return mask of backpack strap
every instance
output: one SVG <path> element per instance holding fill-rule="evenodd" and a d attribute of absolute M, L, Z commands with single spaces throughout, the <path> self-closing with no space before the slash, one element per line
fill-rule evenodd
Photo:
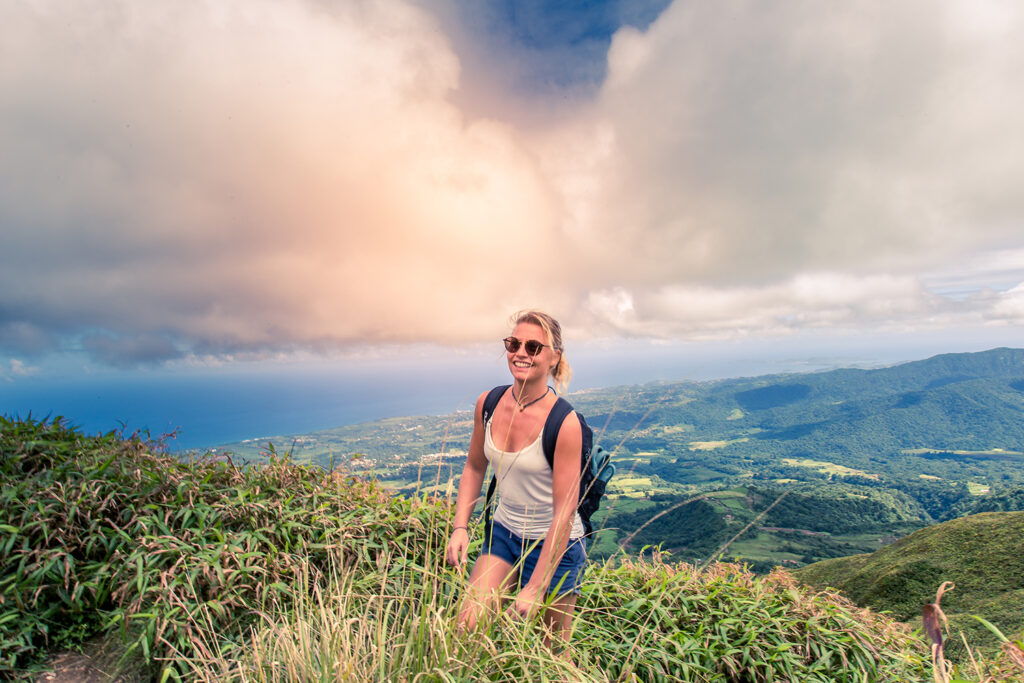
<path fill-rule="evenodd" d="M 501 398 L 512 385 L 502 385 L 494 388 L 490 391 L 484 401 L 482 412 L 482 419 L 485 426 L 492 416 L 497 405 Z"/>
<path fill-rule="evenodd" d="M 501 398 L 511 385 L 500 385 L 492 389 L 488 394 L 484 401 L 482 409 L 482 423 L 485 429 L 488 422 L 493 415 L 495 409 Z M 492 478 L 489 484 L 486 496 L 484 509 L 485 537 L 489 539 L 491 526 L 491 516 L 493 505 L 493 501 L 497 482 L 496 475 L 492 475 Z"/>
<path fill-rule="evenodd" d="M 553 470 L 555 452 L 557 441 L 561 426 L 565 419 L 573 410 L 572 406 L 564 398 L 559 397 L 549 413 L 544 426 L 543 432 L 542 443 L 544 454 L 549 466 Z"/>
<path fill-rule="evenodd" d="M 589 537 L 593 535 L 593 527 L 589 517 L 592 511 L 589 506 L 584 505 L 584 500 L 593 485 L 591 473 L 591 454 L 593 446 L 593 434 L 582 415 L 577 413 L 581 430 L 580 478 L 577 510 L 584 528 L 584 536 Z M 560 429 L 566 417 L 575 410 L 564 398 L 559 397 L 552 409 L 545 424 L 543 435 L 543 449 L 547 461 L 553 472 L 555 450 Z M 598 498 L 603 492 L 603 486 L 600 492 Z"/>

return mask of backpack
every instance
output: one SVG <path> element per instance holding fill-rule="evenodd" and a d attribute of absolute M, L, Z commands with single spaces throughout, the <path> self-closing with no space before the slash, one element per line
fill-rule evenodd
<path fill-rule="evenodd" d="M 583 416 L 577 413 L 582 433 L 582 445 L 580 459 L 581 474 L 577 509 L 585 530 L 584 538 L 594 534 L 591 517 L 598 509 L 608 483 L 615 472 L 615 467 L 610 461 L 610 455 L 600 447 L 593 448 L 593 431 L 586 422 Z M 574 408 L 563 398 L 559 397 L 549 413 L 542 431 L 542 447 L 546 459 L 552 470 L 558 433 L 564 420 Z M 482 412 L 483 424 L 487 423 L 502 396 L 511 385 L 502 385 L 491 390 L 485 399 Z M 488 534 L 491 524 L 491 508 L 497 482 L 496 475 L 492 475 L 485 501 L 485 528 Z"/>

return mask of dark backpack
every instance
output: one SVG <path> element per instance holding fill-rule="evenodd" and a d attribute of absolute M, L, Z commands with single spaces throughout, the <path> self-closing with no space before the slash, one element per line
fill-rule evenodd
<path fill-rule="evenodd" d="M 581 469 L 580 486 L 577 510 L 585 529 L 585 536 L 591 536 L 593 532 L 591 517 L 598 509 L 608 483 L 615 472 L 615 466 L 611 463 L 609 454 L 600 447 L 593 448 L 593 432 L 581 414 L 577 413 L 582 433 L 582 443 L 580 465 Z M 547 417 L 542 434 L 542 448 L 549 467 L 553 467 L 554 456 L 558 434 L 564 420 L 574 408 L 563 398 L 559 397 Z M 485 427 L 500 399 L 511 384 L 493 388 L 484 401 L 482 416 Z M 489 533 L 491 522 L 491 508 L 497 482 L 496 476 L 492 476 L 487 492 L 485 506 L 485 530 Z"/>

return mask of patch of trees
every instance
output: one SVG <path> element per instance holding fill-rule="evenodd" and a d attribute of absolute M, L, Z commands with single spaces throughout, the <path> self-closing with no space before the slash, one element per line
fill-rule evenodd
<path fill-rule="evenodd" d="M 713 552 L 720 544 L 726 524 L 719 513 L 709 504 L 703 500 L 697 500 L 678 507 L 679 498 L 664 496 L 656 496 L 651 500 L 659 500 L 658 506 L 631 513 L 614 514 L 609 525 L 623 530 L 624 535 L 638 529 L 630 544 L 634 549 L 648 545 L 661 546 L 667 550 L 685 550 L 689 553 L 700 555 Z"/>
<path fill-rule="evenodd" d="M 1024 511 L 1024 487 L 1019 487 L 1008 491 L 990 495 L 975 499 L 964 499 L 958 504 L 955 516 L 961 516 L 986 512 L 1013 511 Z"/>
<path fill-rule="evenodd" d="M 845 541 L 837 540 L 828 535 L 801 535 L 783 543 L 778 551 L 800 556 L 802 563 L 807 564 L 826 559 L 841 557 L 873 551 L 877 547 L 872 545 L 858 545 Z"/>
<path fill-rule="evenodd" d="M 743 409 L 748 411 L 761 410 L 788 405 L 805 398 L 811 394 L 811 388 L 808 384 L 798 383 L 796 384 L 778 384 L 737 392 L 734 396 L 735 400 Z"/>
<path fill-rule="evenodd" d="M 835 497 L 791 492 L 785 497 L 780 499 L 782 492 L 769 489 L 757 490 L 758 495 L 754 507 L 756 511 L 765 510 L 772 502 L 777 501 L 764 518 L 763 525 L 768 526 L 841 534 L 869 531 L 883 528 L 900 519 L 889 506 L 871 498 Z"/>
<path fill-rule="evenodd" d="M 970 491 L 965 483 L 952 484 L 946 481 L 915 479 L 914 480 L 896 481 L 889 484 L 894 488 L 905 493 L 919 503 L 933 520 L 945 521 L 958 516 L 957 509 L 961 507 L 963 502 L 971 498 Z"/>

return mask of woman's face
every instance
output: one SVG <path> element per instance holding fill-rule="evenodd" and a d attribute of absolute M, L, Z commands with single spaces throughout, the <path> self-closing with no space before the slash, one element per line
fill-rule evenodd
<path fill-rule="evenodd" d="M 526 382 L 537 381 L 546 382 L 547 377 L 554 369 L 560 358 L 560 352 L 553 349 L 550 345 L 550 340 L 542 327 L 536 324 L 524 322 L 517 325 L 511 335 L 521 342 L 518 349 L 514 352 L 507 352 L 508 365 L 513 378 Z M 536 356 L 530 356 L 525 349 L 525 342 L 532 340 L 537 341 L 544 345 Z"/>

